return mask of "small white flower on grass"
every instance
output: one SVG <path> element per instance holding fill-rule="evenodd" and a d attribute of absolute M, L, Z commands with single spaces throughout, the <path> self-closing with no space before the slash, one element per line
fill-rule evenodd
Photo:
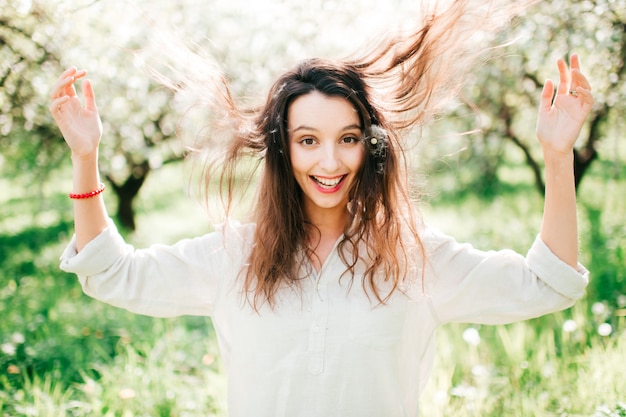
<path fill-rule="evenodd" d="M 433 403 L 436 405 L 442 406 L 448 403 L 448 394 L 444 391 L 443 390 L 439 390 L 434 394 L 433 399 Z"/>
<path fill-rule="evenodd" d="M 450 390 L 450 394 L 455 397 L 458 397 L 470 399 L 475 399 L 477 396 L 477 390 L 475 387 L 463 384 L 454 387 Z"/>
<path fill-rule="evenodd" d="M 489 375 L 489 370 L 483 365 L 474 365 L 471 370 L 473 376 L 478 377 L 485 377 Z"/>
<path fill-rule="evenodd" d="M 83 392 L 85 392 L 87 394 L 95 394 L 96 392 L 96 384 L 94 380 L 92 379 L 87 379 L 85 383 L 82 388 Z"/>
<path fill-rule="evenodd" d="M 605 303 L 597 302 L 593 304 L 592 309 L 592 313 L 595 315 L 600 315 L 604 314 L 606 310 L 606 306 L 603 304 Z"/>
<path fill-rule="evenodd" d="M 476 346 L 480 344 L 480 335 L 477 329 L 472 327 L 471 327 L 469 328 L 468 328 L 464 331 L 462 336 L 465 342 L 472 346 Z"/>
<path fill-rule="evenodd" d="M 612 332 L 612 326 L 608 323 L 602 323 L 598 328 L 598 334 L 601 336 L 609 336 Z"/>
<path fill-rule="evenodd" d="M 25 342 L 25 338 L 23 334 L 18 332 L 14 332 L 11 337 L 11 341 L 15 344 L 22 344 Z"/>
<path fill-rule="evenodd" d="M 5 343 L 0 346 L 0 350 L 5 354 L 11 356 L 15 355 L 16 351 L 16 348 L 14 344 L 10 343 Z"/>
<path fill-rule="evenodd" d="M 554 366 L 549 362 L 543 366 L 543 367 L 541 371 L 543 377 L 547 378 L 553 376 L 555 372 Z"/>
<path fill-rule="evenodd" d="M 126 400 L 129 399 L 136 397 L 136 394 L 134 390 L 130 388 L 122 388 L 124 389 L 120 390 L 119 395 L 120 399 Z"/>
<path fill-rule="evenodd" d="M 570 320 L 566 320 L 563 324 L 563 331 L 567 333 L 571 333 L 574 332 L 577 328 L 577 324 L 574 320 L 568 319 Z"/>
<path fill-rule="evenodd" d="M 612 411 L 611 410 L 609 407 L 603 404 L 596 407 L 596 413 L 594 413 L 593 417 L 600 416 L 611 416 Z"/>

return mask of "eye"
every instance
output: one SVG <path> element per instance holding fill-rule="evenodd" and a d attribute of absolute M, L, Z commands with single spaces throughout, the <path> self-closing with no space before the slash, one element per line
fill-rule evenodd
<path fill-rule="evenodd" d="M 315 144 L 315 142 L 314 138 L 308 137 L 306 137 L 300 140 L 300 142 L 301 144 L 306 145 L 311 145 Z"/>
<path fill-rule="evenodd" d="M 358 138 L 354 136 L 346 136 L 341 139 L 342 144 L 343 143 L 348 144 L 353 144 L 359 142 L 359 138 Z"/>

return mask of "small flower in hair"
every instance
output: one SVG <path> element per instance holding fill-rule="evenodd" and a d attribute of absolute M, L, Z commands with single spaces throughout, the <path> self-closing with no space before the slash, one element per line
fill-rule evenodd
<path fill-rule="evenodd" d="M 365 143 L 369 150 L 370 154 L 380 162 L 381 162 L 385 159 L 388 145 L 388 139 L 386 131 L 378 125 L 373 124 L 365 133 L 363 139 Z"/>
<path fill-rule="evenodd" d="M 387 155 L 388 141 L 387 132 L 378 125 L 373 124 L 364 132 L 363 141 L 375 163 L 377 174 L 384 174 L 384 163 Z"/>

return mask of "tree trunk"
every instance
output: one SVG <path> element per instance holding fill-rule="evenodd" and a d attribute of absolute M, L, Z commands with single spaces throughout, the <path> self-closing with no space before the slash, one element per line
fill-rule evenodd
<path fill-rule="evenodd" d="M 134 207 L 134 202 L 142 185 L 143 185 L 150 171 L 150 167 L 148 161 L 145 161 L 132 167 L 131 173 L 122 184 L 115 183 L 110 175 L 106 176 L 118 198 L 118 204 L 116 216 L 121 225 L 128 230 L 135 231 L 136 227 Z"/>
<path fill-rule="evenodd" d="M 601 110 L 600 110 L 595 114 L 590 123 L 590 127 L 587 140 L 584 147 L 579 150 L 575 149 L 574 152 L 574 163 L 575 183 L 577 188 L 587 170 L 595 159 L 597 159 L 598 155 L 596 148 L 598 142 L 600 141 L 602 132 L 601 131 L 603 125 L 605 125 L 609 115 L 610 107 L 605 103 Z"/>
<path fill-rule="evenodd" d="M 530 150 L 530 147 L 520 140 L 514 132 L 513 129 L 513 116 L 514 110 L 507 106 L 503 105 L 500 112 L 500 116 L 505 124 L 505 134 L 508 139 L 512 141 L 515 145 L 521 149 L 524 154 L 527 163 L 533 173 L 535 181 L 535 185 L 542 196 L 545 192 L 545 184 L 543 179 L 541 167 L 538 162 L 533 156 Z"/>
<path fill-rule="evenodd" d="M 583 147 L 579 149 L 574 148 L 574 166 L 575 188 L 578 189 L 584 175 L 594 160 L 598 159 L 598 154 L 596 148 L 602 134 L 601 129 L 608 119 L 610 108 L 606 103 L 603 108 L 594 114 L 590 122 L 590 127 L 588 135 Z M 515 145 L 521 149 L 525 156 L 527 163 L 533 172 L 537 189 L 543 194 L 545 191 L 545 187 L 539 162 L 533 157 L 529 146 L 522 142 L 512 131 L 512 119 L 509 111 L 503 111 L 500 116 L 504 118 L 507 128 L 506 135 Z"/>

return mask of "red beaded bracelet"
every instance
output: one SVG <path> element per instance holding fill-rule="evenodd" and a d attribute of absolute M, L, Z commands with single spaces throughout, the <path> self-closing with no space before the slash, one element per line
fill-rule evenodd
<path fill-rule="evenodd" d="M 79 194 L 71 193 L 69 194 L 69 198 L 74 199 L 87 199 L 95 196 L 103 192 L 105 188 L 105 184 L 101 182 L 97 189 L 87 193 Z"/>

